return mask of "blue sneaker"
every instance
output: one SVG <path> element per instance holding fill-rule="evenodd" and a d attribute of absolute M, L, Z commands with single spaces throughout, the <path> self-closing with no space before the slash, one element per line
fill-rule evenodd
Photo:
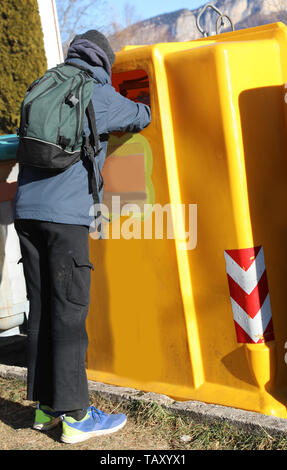
<path fill-rule="evenodd" d="M 87 414 L 82 420 L 78 421 L 71 417 L 63 415 L 62 418 L 63 425 L 61 439 L 62 442 L 71 444 L 83 441 L 95 436 L 99 436 L 115 432 L 121 429 L 126 424 L 127 418 L 125 414 L 106 414 L 93 406 L 90 406 L 87 410 Z"/>
<path fill-rule="evenodd" d="M 47 406 L 43 405 L 40 405 L 38 402 L 36 409 L 34 424 L 33 425 L 33 429 L 46 431 L 47 430 L 51 429 L 57 425 L 61 420 L 61 416 L 64 412 L 57 412 L 55 411 L 51 408 Z"/>

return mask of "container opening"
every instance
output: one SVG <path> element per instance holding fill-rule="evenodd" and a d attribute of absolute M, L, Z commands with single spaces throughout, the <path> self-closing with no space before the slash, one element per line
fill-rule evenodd
<path fill-rule="evenodd" d="M 129 99 L 136 102 L 140 102 L 146 104 L 150 106 L 150 100 L 149 81 L 148 76 L 145 70 L 139 69 L 141 70 L 135 70 L 112 74 L 112 84 L 115 88 L 117 92 Z"/>
<path fill-rule="evenodd" d="M 150 145 L 145 137 L 139 134 L 119 133 L 110 136 L 106 159 L 103 168 L 102 173 L 104 181 L 104 187 L 103 202 L 108 208 L 110 215 L 114 212 L 112 202 L 113 196 L 120 196 L 120 209 L 127 205 L 136 204 L 139 208 L 140 212 L 144 213 L 144 204 L 152 202 L 153 188 L 151 178 L 152 156 Z M 145 70 L 134 70 L 112 74 L 112 84 L 118 93 L 135 102 L 139 102 L 150 105 L 149 82 L 148 76 Z"/>

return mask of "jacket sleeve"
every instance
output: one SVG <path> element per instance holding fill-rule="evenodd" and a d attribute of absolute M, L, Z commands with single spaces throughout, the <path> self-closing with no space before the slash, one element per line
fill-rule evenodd
<path fill-rule="evenodd" d="M 109 86 L 108 95 L 109 104 L 108 111 L 108 123 L 107 121 L 108 132 L 130 132 L 134 133 L 139 132 L 150 124 L 151 120 L 151 112 L 149 106 L 139 103 L 134 102 L 124 97 L 111 86 Z"/>

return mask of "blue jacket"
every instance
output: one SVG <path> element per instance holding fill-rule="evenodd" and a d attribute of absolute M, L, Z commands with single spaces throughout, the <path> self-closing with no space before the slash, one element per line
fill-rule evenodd
<path fill-rule="evenodd" d="M 85 225 L 89 226 L 93 221 L 93 215 L 89 215 L 94 202 L 92 195 L 89 191 L 89 181 L 87 169 L 81 160 L 65 171 L 52 175 L 46 170 L 24 166 L 19 169 L 18 184 L 15 202 L 15 218 L 22 219 L 34 219 L 69 224 Z M 106 134 L 119 131 L 135 133 L 140 131 L 150 123 L 150 108 L 143 104 L 134 102 L 117 93 L 111 85 L 111 79 L 103 67 L 90 65 L 81 59 L 75 58 L 68 61 L 89 68 L 93 73 L 95 84 L 92 98 L 95 112 L 98 134 Z M 102 149 L 97 158 L 99 168 L 95 168 L 97 178 L 105 160 L 108 142 L 104 141 L 100 145 Z M 90 134 L 87 118 L 84 123 L 84 129 L 86 136 Z M 99 196 L 102 201 L 102 190 Z"/>

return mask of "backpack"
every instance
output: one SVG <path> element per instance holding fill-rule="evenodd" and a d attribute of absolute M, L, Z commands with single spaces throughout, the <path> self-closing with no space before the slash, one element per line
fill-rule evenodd
<path fill-rule="evenodd" d="M 17 131 L 19 138 L 19 143 L 16 156 L 16 160 L 21 164 L 49 170 L 53 172 L 64 171 L 81 159 L 83 153 L 87 156 L 92 164 L 95 156 L 100 152 L 94 109 L 91 99 L 94 87 L 94 82 L 91 72 L 83 67 L 66 62 L 48 70 L 44 75 L 33 82 L 26 91 L 21 107 L 20 126 Z M 95 203 L 99 202 L 97 185 L 93 169 L 90 173 L 93 193 Z M 86 137 L 83 130 L 85 112 L 88 119 L 91 135 Z"/>

